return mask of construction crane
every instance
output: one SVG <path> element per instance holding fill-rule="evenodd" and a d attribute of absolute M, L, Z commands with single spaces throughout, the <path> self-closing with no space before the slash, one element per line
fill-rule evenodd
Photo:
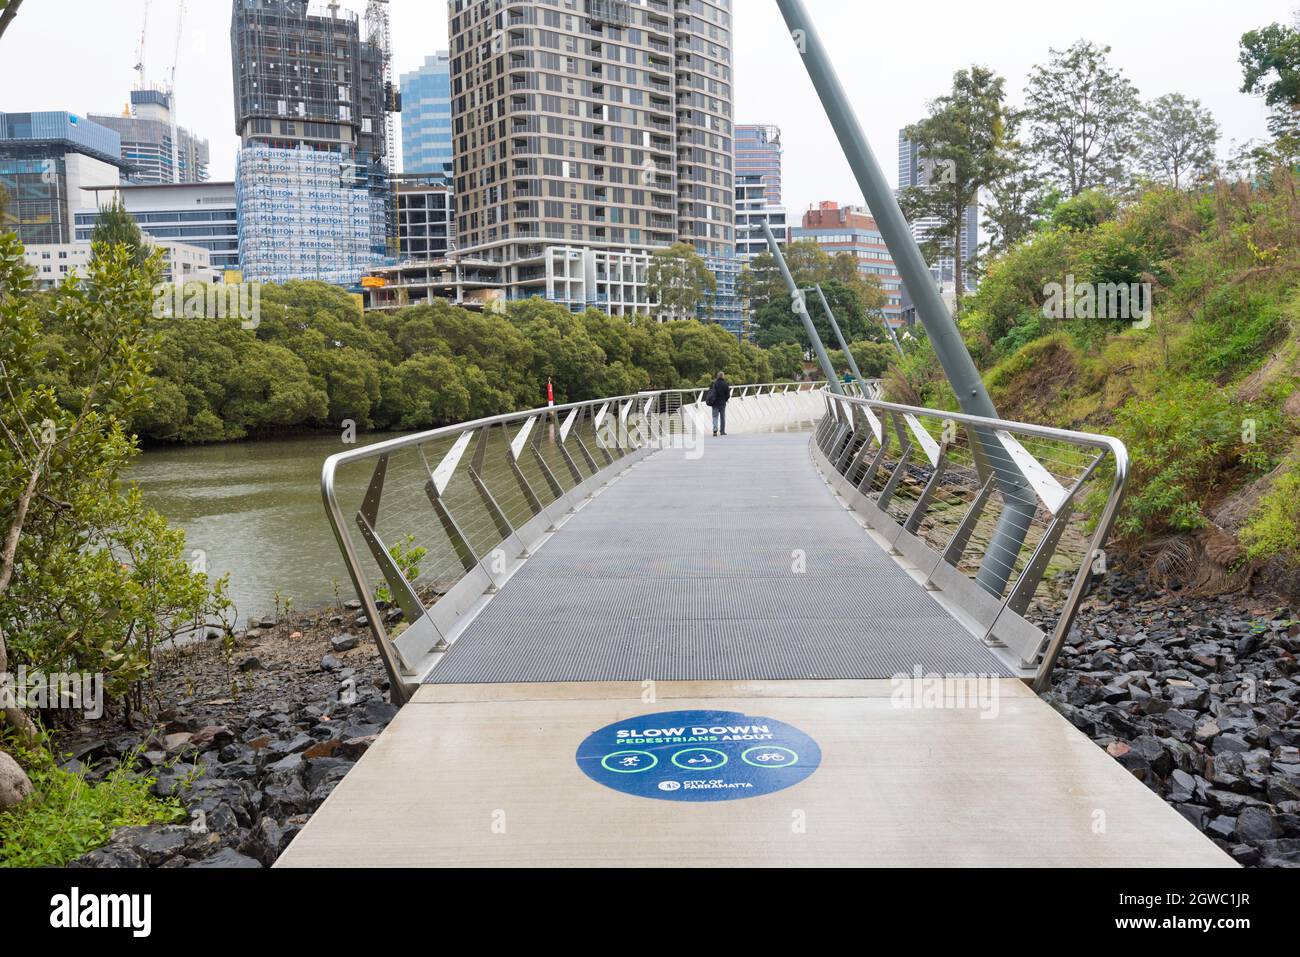
<path fill-rule="evenodd" d="M 389 167 L 395 132 L 393 113 L 394 102 L 391 29 L 388 0 L 369 0 L 366 11 L 368 41 L 374 45 L 379 54 L 381 69 L 383 122 L 385 131 L 383 153 L 379 158 Z"/>
<path fill-rule="evenodd" d="M 177 16 L 175 50 L 174 58 L 169 77 L 167 93 L 169 100 L 173 161 L 172 172 L 174 184 L 181 183 L 179 137 L 179 132 L 176 102 L 176 76 L 181 53 L 181 47 L 187 0 L 180 0 Z"/>
<path fill-rule="evenodd" d="M 157 89 L 166 95 L 171 127 L 172 165 L 172 183 L 181 183 L 179 132 L 176 107 L 176 80 L 181 52 L 187 0 L 179 0 L 176 23 L 176 35 L 174 56 L 167 83 Z M 147 72 L 148 32 L 152 0 L 144 0 L 143 19 L 137 61 L 135 69 L 138 74 L 137 90 L 142 91 L 153 89 L 149 84 Z"/>
<path fill-rule="evenodd" d="M 143 91 L 146 87 L 146 66 L 147 34 L 151 0 L 144 0 L 144 7 L 143 22 L 137 56 L 137 63 L 134 68 L 138 74 L 137 89 Z"/>
<path fill-rule="evenodd" d="M 380 154 L 377 158 L 396 189 L 395 181 L 391 178 L 395 168 L 394 156 L 396 133 L 394 115 L 400 108 L 400 98 L 393 85 L 392 46 L 389 0 L 368 0 L 365 17 L 367 28 L 367 39 L 377 50 L 380 58 L 382 90 L 380 107 L 383 130 L 383 142 Z M 400 243 L 400 230 L 396 228 L 397 201 L 394 193 L 389 189 L 386 201 L 388 208 L 387 220 L 391 231 L 388 240 L 390 254 Z"/>
<path fill-rule="evenodd" d="M 181 51 L 185 14 L 186 14 L 187 0 L 180 0 L 177 17 L 176 28 L 175 54 L 169 77 L 169 92 L 174 92 L 177 72 Z"/>

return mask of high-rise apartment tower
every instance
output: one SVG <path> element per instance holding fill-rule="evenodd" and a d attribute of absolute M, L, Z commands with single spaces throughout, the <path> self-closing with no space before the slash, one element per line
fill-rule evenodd
<path fill-rule="evenodd" d="M 617 314 L 650 311 L 644 285 L 651 253 L 686 241 L 716 269 L 735 256 L 731 38 L 731 0 L 451 0 L 450 9 L 452 108 L 459 249 L 470 256 L 503 264 L 509 298 L 541 295 L 579 309 L 593 304 Z"/>

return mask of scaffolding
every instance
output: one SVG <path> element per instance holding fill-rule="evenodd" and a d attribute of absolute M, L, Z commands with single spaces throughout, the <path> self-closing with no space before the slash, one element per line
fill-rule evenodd
<path fill-rule="evenodd" d="M 322 8 L 301 0 L 236 0 L 231 32 L 237 128 L 243 143 L 239 180 L 241 200 L 241 261 L 250 277 L 265 280 L 306 277 L 355 286 L 364 270 L 392 259 L 395 242 L 395 207 L 389 185 L 394 130 L 391 115 L 391 34 L 386 0 L 372 0 L 366 10 L 364 30 L 361 17 L 333 2 Z M 325 226 L 312 220 L 311 196 L 323 196 L 329 214 Z M 296 200 L 306 207 L 291 209 L 284 204 Z M 337 244 L 338 250 L 323 249 L 322 244 Z"/>
<path fill-rule="evenodd" d="M 240 152 L 236 186 L 239 221 L 241 268 L 249 281 L 274 282 L 310 279 L 348 287 L 358 286 L 362 275 L 374 265 L 374 198 L 356 164 L 335 154 L 305 150 L 287 150 L 264 147 L 247 147 Z"/>

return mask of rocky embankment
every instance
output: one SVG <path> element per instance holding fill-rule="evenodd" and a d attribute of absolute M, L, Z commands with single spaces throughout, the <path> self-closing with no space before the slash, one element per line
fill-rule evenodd
<path fill-rule="evenodd" d="M 1181 598 L 1155 592 L 1143 575 L 1114 570 L 1086 602 L 1063 654 L 1048 702 L 1244 866 L 1300 867 L 1300 665 L 1300 613 L 1263 599 L 1235 595 L 1213 598 Z"/>
<path fill-rule="evenodd" d="M 136 714 L 133 723 L 148 730 L 130 730 L 122 722 L 99 722 L 61 740 L 60 746 L 93 782 L 133 756 L 137 769 L 155 777 L 154 794 L 178 799 L 189 815 L 189 824 L 120 828 L 107 846 L 83 856 L 74 867 L 269 867 L 398 711 L 387 700 L 387 679 L 364 624 L 353 610 L 281 622 L 266 621 L 238 636 L 232 650 L 216 640 L 176 650 L 162 660 L 154 695 L 160 705 L 151 717 Z"/>

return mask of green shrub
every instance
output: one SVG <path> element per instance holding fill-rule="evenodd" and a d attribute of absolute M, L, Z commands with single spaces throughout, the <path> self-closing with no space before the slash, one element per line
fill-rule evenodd
<path fill-rule="evenodd" d="M 1073 197 L 1063 200 L 1052 210 L 1049 221 L 1053 228 L 1060 228 L 1076 231 L 1087 231 L 1093 229 L 1114 217 L 1118 208 L 1117 200 L 1100 189 L 1095 188 L 1084 191 Z"/>
<path fill-rule="evenodd" d="M 1287 315 L 1277 297 L 1264 290 L 1250 290 L 1234 286 L 1226 286 L 1216 291 L 1207 303 L 1200 319 L 1194 323 L 1179 351 L 1191 375 L 1218 380 L 1230 377 L 1255 365 L 1270 352 L 1273 346 L 1289 327 Z"/>
<path fill-rule="evenodd" d="M 1292 565 L 1300 565 L 1300 460 L 1292 462 L 1292 468 L 1280 476 L 1269 491 L 1261 499 L 1240 536 L 1250 560 L 1263 561 L 1279 558 Z"/>
<path fill-rule="evenodd" d="M 428 549 L 415 545 L 416 539 L 414 535 L 407 535 L 391 547 L 390 555 L 397 568 L 408 582 L 415 582 L 421 575 L 420 564 L 428 554 Z M 385 585 L 377 588 L 375 597 L 382 602 L 391 602 L 395 600 L 389 588 Z"/>
<path fill-rule="evenodd" d="M 1252 469 L 1262 466 L 1261 449 L 1244 442 L 1244 419 L 1270 420 L 1268 412 L 1234 401 L 1228 394 L 1193 381 L 1177 380 L 1165 383 L 1158 393 L 1130 400 L 1116 413 L 1116 432 L 1127 444 L 1131 458 L 1130 490 L 1118 524 L 1120 534 L 1133 540 L 1167 531 L 1193 531 L 1206 525 L 1203 508 L 1217 488 L 1230 482 L 1226 473 L 1242 465 Z"/>
<path fill-rule="evenodd" d="M 101 784 L 92 784 L 81 774 L 60 769 L 46 751 L 21 756 L 36 791 L 26 802 L 0 815 L 0 867 L 61 867 L 108 842 L 114 828 L 183 821 L 185 813 L 175 799 L 159 800 L 149 792 L 154 778 L 135 774 L 130 770 L 139 754 L 124 754 L 121 766 L 107 775 Z"/>

